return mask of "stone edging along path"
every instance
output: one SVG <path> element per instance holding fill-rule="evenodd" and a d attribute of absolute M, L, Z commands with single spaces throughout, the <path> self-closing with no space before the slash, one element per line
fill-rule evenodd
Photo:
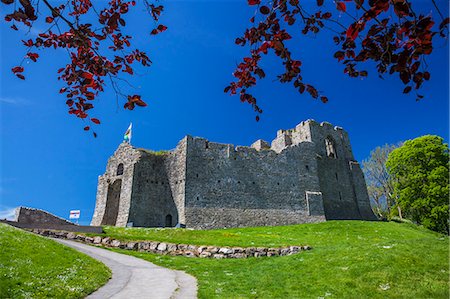
<path fill-rule="evenodd" d="M 44 229 L 33 229 L 32 232 L 43 236 L 79 241 L 83 243 L 114 248 L 118 248 L 137 251 L 148 252 L 165 255 L 193 257 L 222 259 L 223 258 L 239 258 L 271 256 L 285 256 L 295 254 L 303 251 L 313 249 L 309 246 L 294 246 L 273 248 L 261 247 L 249 247 L 245 248 L 241 247 L 200 246 L 198 245 L 176 244 L 164 242 L 148 241 L 135 241 L 123 242 L 118 240 L 100 236 L 90 237 L 78 234 L 72 232 L 56 231 Z"/>

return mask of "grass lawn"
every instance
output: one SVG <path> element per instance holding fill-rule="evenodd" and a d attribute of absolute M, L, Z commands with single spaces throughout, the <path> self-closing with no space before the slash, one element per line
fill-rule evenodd
<path fill-rule="evenodd" d="M 179 229 L 154 229 L 105 227 L 106 234 L 114 238 L 125 240 L 150 240 L 202 245 L 259 246 L 312 245 L 312 250 L 292 256 L 221 260 L 165 256 L 121 250 L 116 251 L 136 256 L 169 268 L 184 270 L 198 279 L 200 298 L 402 298 L 449 298 L 449 238 L 410 224 L 388 222 L 338 221 L 331 221 L 317 224 L 308 224 L 279 227 L 267 227 L 202 231 Z"/>
<path fill-rule="evenodd" d="M 10 226 L 0 223 L 0 298 L 80 298 L 84 297 L 106 283 L 111 276 L 110 270 L 101 263 L 87 256 L 56 242 Z"/>

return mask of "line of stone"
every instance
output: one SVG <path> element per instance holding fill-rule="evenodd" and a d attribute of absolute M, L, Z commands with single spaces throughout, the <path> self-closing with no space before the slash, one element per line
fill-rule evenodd
<path fill-rule="evenodd" d="M 241 258 L 270 256 L 286 256 L 299 253 L 299 252 L 312 249 L 309 245 L 301 246 L 292 246 L 275 248 L 259 247 L 231 247 L 203 246 L 151 241 L 133 241 L 125 242 L 114 239 L 99 236 L 91 237 L 71 232 L 57 231 L 42 229 L 33 229 L 31 232 L 44 236 L 78 241 L 83 243 L 114 248 L 154 253 L 164 255 L 207 258 L 214 258 L 218 259 L 229 258 Z"/>

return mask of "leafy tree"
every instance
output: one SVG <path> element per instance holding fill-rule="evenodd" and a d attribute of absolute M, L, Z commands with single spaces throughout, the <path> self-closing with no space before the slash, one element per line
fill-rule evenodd
<path fill-rule="evenodd" d="M 362 162 L 363 169 L 368 189 L 369 197 L 374 204 L 373 208 L 375 213 L 382 218 L 388 218 L 392 207 L 395 205 L 395 199 L 393 196 L 393 181 L 386 168 L 386 163 L 388 156 L 394 149 L 398 148 L 402 144 L 394 145 L 386 145 L 378 147 L 371 151 L 370 157 Z"/>
<path fill-rule="evenodd" d="M 410 0 L 354 0 L 332 1 L 316 0 L 313 10 L 306 9 L 306 1 L 292 0 L 247 0 L 249 5 L 257 9 L 250 21 L 252 25 L 241 38 L 235 39 L 238 45 L 251 45 L 250 56 L 243 59 L 234 74 L 237 80 L 225 88 L 225 92 L 240 95 L 240 100 L 251 104 L 257 113 L 256 120 L 262 111 L 248 89 L 256 85 L 257 79 L 265 77 L 265 72 L 259 65 L 262 56 L 272 52 L 281 59 L 285 72 L 276 77 L 281 83 L 292 82 L 301 94 L 306 91 L 315 99 L 320 98 L 323 103 L 329 100 L 311 84 L 305 83 L 301 75 L 302 60 L 293 58 L 286 42 L 295 36 L 292 32 L 301 31 L 302 35 L 317 34 L 324 28 L 336 33 L 334 40 L 340 48 L 333 56 L 345 65 L 344 72 L 352 77 L 365 77 L 369 72 L 356 69 L 363 62 L 372 61 L 376 63 L 378 74 L 398 74 L 405 87 L 403 93 L 409 93 L 413 88 L 418 90 L 431 75 L 426 68 L 425 57 L 431 54 L 433 47 L 433 37 L 437 34 L 447 39 L 449 18 L 443 15 L 434 0 L 430 0 L 430 14 L 424 15 L 416 13 Z M 136 106 L 147 106 L 140 96 L 123 94 L 120 89 L 121 74 L 134 75 L 133 65 L 137 63 L 147 68 L 152 63 L 145 52 L 132 46 L 133 33 L 126 33 L 126 14 L 141 5 L 155 23 L 153 29 L 149 30 L 151 36 L 165 31 L 168 27 L 157 23 L 164 9 L 157 1 L 136 1 L 112 0 L 108 2 L 87 0 L 69 0 L 61 2 L 54 0 L 0 0 L 3 5 L 2 11 L 13 30 L 18 30 L 18 26 L 33 27 L 37 19 L 44 19 L 48 26 L 44 29 L 33 28 L 39 32 L 38 37 L 22 41 L 27 50 L 25 60 L 36 62 L 39 58 L 38 49 L 63 48 L 68 54 L 68 63 L 58 70 L 59 78 L 66 84 L 59 92 L 65 95 L 70 114 L 82 119 L 90 118 L 93 124 L 100 124 L 99 120 L 88 115 L 93 106 L 93 102 L 108 82 L 117 94 L 126 100 L 123 108 L 132 110 Z M 20 79 L 25 79 L 23 61 L 11 71 Z M 439 18 L 439 26 L 435 26 L 435 17 Z M 423 95 L 416 94 L 419 100 Z M 87 125 L 84 130 L 91 130 Z"/>
<path fill-rule="evenodd" d="M 394 194 L 397 199 L 397 203 L 401 208 L 404 216 L 430 229 L 449 234 L 449 151 L 448 144 L 444 143 L 441 137 L 430 135 L 426 135 L 412 140 L 406 141 L 404 145 L 392 151 L 389 155 L 386 165 L 389 173 L 393 179 Z"/>

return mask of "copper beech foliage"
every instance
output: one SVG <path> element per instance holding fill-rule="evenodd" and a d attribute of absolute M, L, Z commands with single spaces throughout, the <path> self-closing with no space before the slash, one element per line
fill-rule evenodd
<path fill-rule="evenodd" d="M 256 7 L 255 15 L 250 19 L 251 27 L 246 30 L 243 36 L 236 39 L 235 44 L 242 46 L 250 45 L 250 56 L 244 57 L 233 74 L 236 80 L 224 89 L 226 93 L 239 94 L 241 101 L 251 104 L 257 114 L 256 118 L 258 122 L 261 111 L 254 96 L 249 93 L 248 89 L 256 85 L 257 80 L 265 77 L 265 73 L 260 64 L 262 56 L 272 52 L 279 57 L 284 67 L 284 72 L 276 77 L 282 83 L 291 82 L 300 93 L 308 92 L 312 98 L 327 102 L 328 98 L 320 93 L 314 86 L 304 81 L 301 72 L 302 60 L 295 59 L 285 43 L 293 37 L 290 33 L 300 32 L 304 35 L 316 34 L 325 29 L 335 32 L 333 39 L 339 49 L 334 54 L 335 58 L 344 65 L 344 73 L 352 77 L 367 77 L 369 72 L 357 68 L 364 62 L 371 61 L 376 62 L 376 69 L 380 77 L 387 73 L 398 75 L 404 87 L 403 93 L 409 93 L 412 89 L 416 90 L 416 100 L 424 97 L 417 92 L 425 81 L 429 80 L 431 75 L 427 70 L 425 57 L 431 54 L 433 49 L 433 37 L 437 35 L 447 39 L 449 19 L 442 14 L 434 0 L 428 0 L 430 11 L 428 15 L 417 14 L 414 10 L 414 0 L 360 0 L 326 1 L 327 4 L 331 4 L 331 11 L 324 10 L 324 0 L 317 0 L 312 11 L 305 10 L 306 1 L 292 0 L 248 0 L 248 5 Z M 431 11 L 436 12 L 438 16 L 431 15 Z"/>
<path fill-rule="evenodd" d="M 262 112 L 255 97 L 247 91 L 266 75 L 260 63 L 263 56 L 273 52 L 280 59 L 285 71 L 276 78 L 283 83 L 292 83 L 301 94 L 305 92 L 325 103 L 329 100 L 311 84 L 304 81 L 301 72 L 302 61 L 293 57 L 286 44 L 298 30 L 302 35 L 317 34 L 324 29 L 337 33 L 333 38 L 339 50 L 334 53 L 335 59 L 344 65 L 344 73 L 352 77 L 367 77 L 368 71 L 357 69 L 363 62 L 374 61 L 379 76 L 386 74 L 397 74 L 404 85 L 403 93 L 409 93 L 413 89 L 417 91 L 431 77 L 424 58 L 433 52 L 433 36 L 448 37 L 449 18 L 442 15 L 434 0 L 429 0 L 430 8 L 439 14 L 439 25 L 435 24 L 437 16 L 416 14 L 413 8 L 414 0 L 357 0 L 327 1 L 331 11 L 325 9 L 324 0 L 316 0 L 312 12 L 305 9 L 306 0 L 247 0 L 249 5 L 256 8 L 255 14 L 250 20 L 251 24 L 242 37 L 237 38 L 235 44 L 242 46 L 250 45 L 250 56 L 244 57 L 233 74 L 236 80 L 224 89 L 226 93 L 239 94 L 241 101 L 251 104 L 257 114 L 256 121 Z M 86 0 L 69 0 L 64 4 L 56 5 L 60 1 L 40 0 L 0 0 L 11 12 L 6 14 L 5 20 L 11 23 L 11 28 L 18 31 L 17 22 L 29 27 L 40 17 L 50 26 L 35 38 L 22 41 L 27 50 L 25 58 L 36 62 L 40 55 L 34 51 L 45 48 L 63 48 L 67 51 L 70 62 L 59 70 L 59 78 L 66 84 L 59 92 L 66 95 L 70 114 L 82 119 L 89 119 L 94 125 L 101 122 L 96 118 L 90 118 L 87 111 L 93 108 L 93 101 L 104 88 L 105 80 L 109 80 L 117 95 L 123 96 L 126 100 L 124 108 L 132 110 L 137 106 L 146 106 L 140 95 L 123 95 L 117 82 L 121 73 L 134 74 L 133 64 L 137 63 L 148 67 L 152 63 L 146 53 L 131 46 L 132 36 L 124 34 L 122 30 L 126 27 L 125 15 L 138 4 L 143 4 L 155 22 L 155 28 L 148 34 L 155 35 L 165 31 L 168 27 L 157 23 L 164 7 L 155 2 L 111 0 L 107 2 Z M 25 79 L 22 64 L 11 69 L 19 79 Z M 84 22 L 88 14 L 94 14 L 94 24 Z M 417 99 L 424 97 L 416 92 Z M 97 9 L 94 5 L 105 5 Z M 88 124 L 84 129 L 91 130 Z"/>
<path fill-rule="evenodd" d="M 5 20 L 10 23 L 13 30 L 18 30 L 19 23 L 30 28 L 38 18 L 43 18 L 49 27 L 37 35 L 39 37 L 23 40 L 23 45 L 27 48 L 26 59 L 36 62 L 40 56 L 35 51 L 47 48 L 63 48 L 68 52 L 69 61 L 66 65 L 58 70 L 59 79 L 63 81 L 65 86 L 60 89 L 60 93 L 65 95 L 69 113 L 81 119 L 88 119 L 93 124 L 100 124 L 100 119 L 89 117 L 89 110 L 94 107 L 93 100 L 104 90 L 105 80 L 109 80 L 117 95 L 126 98 L 125 109 L 133 110 L 137 106 L 146 106 L 140 95 L 124 95 L 120 90 L 117 80 L 121 80 L 120 73 L 134 74 L 133 65 L 137 63 L 145 67 L 151 66 L 151 62 L 146 53 L 132 47 L 132 36 L 124 34 L 123 30 L 126 26 L 125 15 L 137 5 L 136 1 L 110 0 L 112 1 L 69 0 L 63 4 L 59 1 L 42 0 L 38 1 L 24 0 L 0 0 L 10 12 L 5 15 Z M 137 1 L 145 7 L 155 23 L 155 27 L 148 35 L 155 35 L 165 31 L 167 27 L 157 23 L 163 10 L 163 6 L 145 1 Z M 12 72 L 20 79 L 25 79 L 23 61 L 20 65 L 12 68 Z M 85 22 L 85 18 L 95 22 L 93 24 Z M 89 124 L 84 127 L 87 132 L 91 129 Z M 98 136 L 93 131 L 94 137 Z"/>

